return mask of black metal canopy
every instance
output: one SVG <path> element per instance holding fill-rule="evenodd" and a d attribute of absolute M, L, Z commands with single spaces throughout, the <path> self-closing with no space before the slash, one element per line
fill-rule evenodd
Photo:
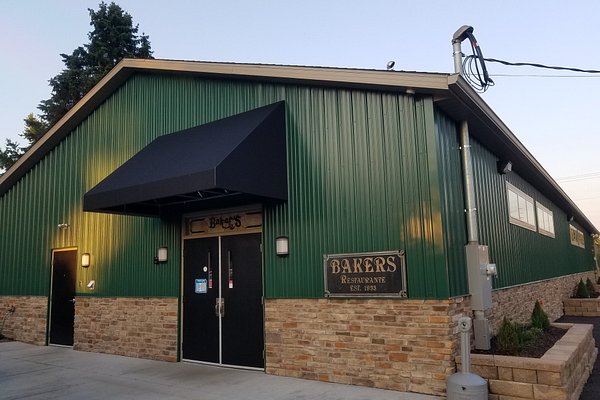
<path fill-rule="evenodd" d="M 192 128 L 159 137 L 149 144 L 85 194 L 83 200 L 83 210 L 88 211 L 138 215 L 162 216 L 215 207 L 228 206 L 252 202 L 287 199 L 287 180 L 285 124 L 285 110 L 284 101 L 273 104 Z"/>

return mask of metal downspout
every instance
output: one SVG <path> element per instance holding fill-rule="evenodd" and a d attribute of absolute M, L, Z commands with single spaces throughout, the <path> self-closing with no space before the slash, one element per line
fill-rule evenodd
<path fill-rule="evenodd" d="M 463 120 L 460 124 L 460 143 L 463 172 L 462 176 L 465 199 L 468 244 L 478 244 L 478 231 L 476 210 L 475 203 L 474 180 L 470 148 L 469 129 L 467 120 Z M 470 31 L 472 32 L 473 28 L 468 26 L 462 26 L 455 33 L 452 40 L 454 67 L 456 73 L 460 75 L 463 71 L 462 59 L 463 55 L 461 47 L 461 43 L 465 38 L 465 32 Z"/>
<path fill-rule="evenodd" d="M 460 126 L 460 139 L 461 153 L 463 168 L 463 183 L 465 198 L 465 207 L 468 244 L 479 244 L 478 234 L 477 213 L 476 214 L 475 198 L 474 179 L 472 161 L 470 150 L 471 145 L 470 144 L 468 122 L 466 121 L 461 121 Z"/>

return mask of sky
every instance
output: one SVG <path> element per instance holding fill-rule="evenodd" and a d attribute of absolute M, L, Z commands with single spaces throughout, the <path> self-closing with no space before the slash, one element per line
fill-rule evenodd
<path fill-rule="evenodd" d="M 388 60 L 395 60 L 395 70 L 437 72 L 453 72 L 451 37 L 461 25 L 471 25 L 485 57 L 517 62 L 528 62 L 600 70 L 600 1 L 511 0 L 471 2 L 388 0 L 285 0 L 219 1 L 197 0 L 120 0 L 116 3 L 130 13 L 142 32 L 148 34 L 156 58 L 167 59 L 385 69 Z M 482 97 L 592 222 L 600 229 L 600 125 L 596 120 L 600 115 L 600 75 L 569 73 L 524 67 L 508 67 L 488 62 L 487 67 L 495 83 Z M 0 145 L 8 138 L 19 141 L 24 117 L 51 95 L 48 80 L 63 69 L 60 53 L 69 53 L 86 42 L 90 29 L 88 8 L 98 9 L 99 0 L 0 0 Z M 465 43 L 462 50 L 470 54 L 470 47 Z"/>

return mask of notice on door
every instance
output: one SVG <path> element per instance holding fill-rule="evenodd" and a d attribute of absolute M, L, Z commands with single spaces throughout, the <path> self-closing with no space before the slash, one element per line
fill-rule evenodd
<path fill-rule="evenodd" d="M 208 293 L 207 292 L 207 287 L 208 287 L 207 283 L 207 279 L 195 279 L 195 293 L 202 294 Z"/>
<path fill-rule="evenodd" d="M 407 297 L 405 257 L 404 251 L 383 252 L 324 255 L 325 296 L 353 297 Z"/>

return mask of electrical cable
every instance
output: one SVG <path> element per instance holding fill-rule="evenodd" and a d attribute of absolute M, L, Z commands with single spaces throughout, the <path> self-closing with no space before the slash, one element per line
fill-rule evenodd
<path fill-rule="evenodd" d="M 527 66 L 546 69 L 559 70 L 578 72 L 585 73 L 596 74 L 600 74 L 600 70 L 588 69 L 583 69 L 571 67 L 555 66 L 551 66 L 537 63 L 519 62 L 512 62 L 491 58 L 485 58 L 482 60 L 489 62 L 494 62 L 509 66 Z"/>
<path fill-rule="evenodd" d="M 488 73 L 485 64 L 485 59 L 474 35 L 470 32 L 466 32 L 466 35 L 470 42 L 473 54 L 466 57 L 463 61 L 463 76 L 473 87 L 477 91 L 482 93 L 486 91 L 489 87 L 495 85 Z"/>

